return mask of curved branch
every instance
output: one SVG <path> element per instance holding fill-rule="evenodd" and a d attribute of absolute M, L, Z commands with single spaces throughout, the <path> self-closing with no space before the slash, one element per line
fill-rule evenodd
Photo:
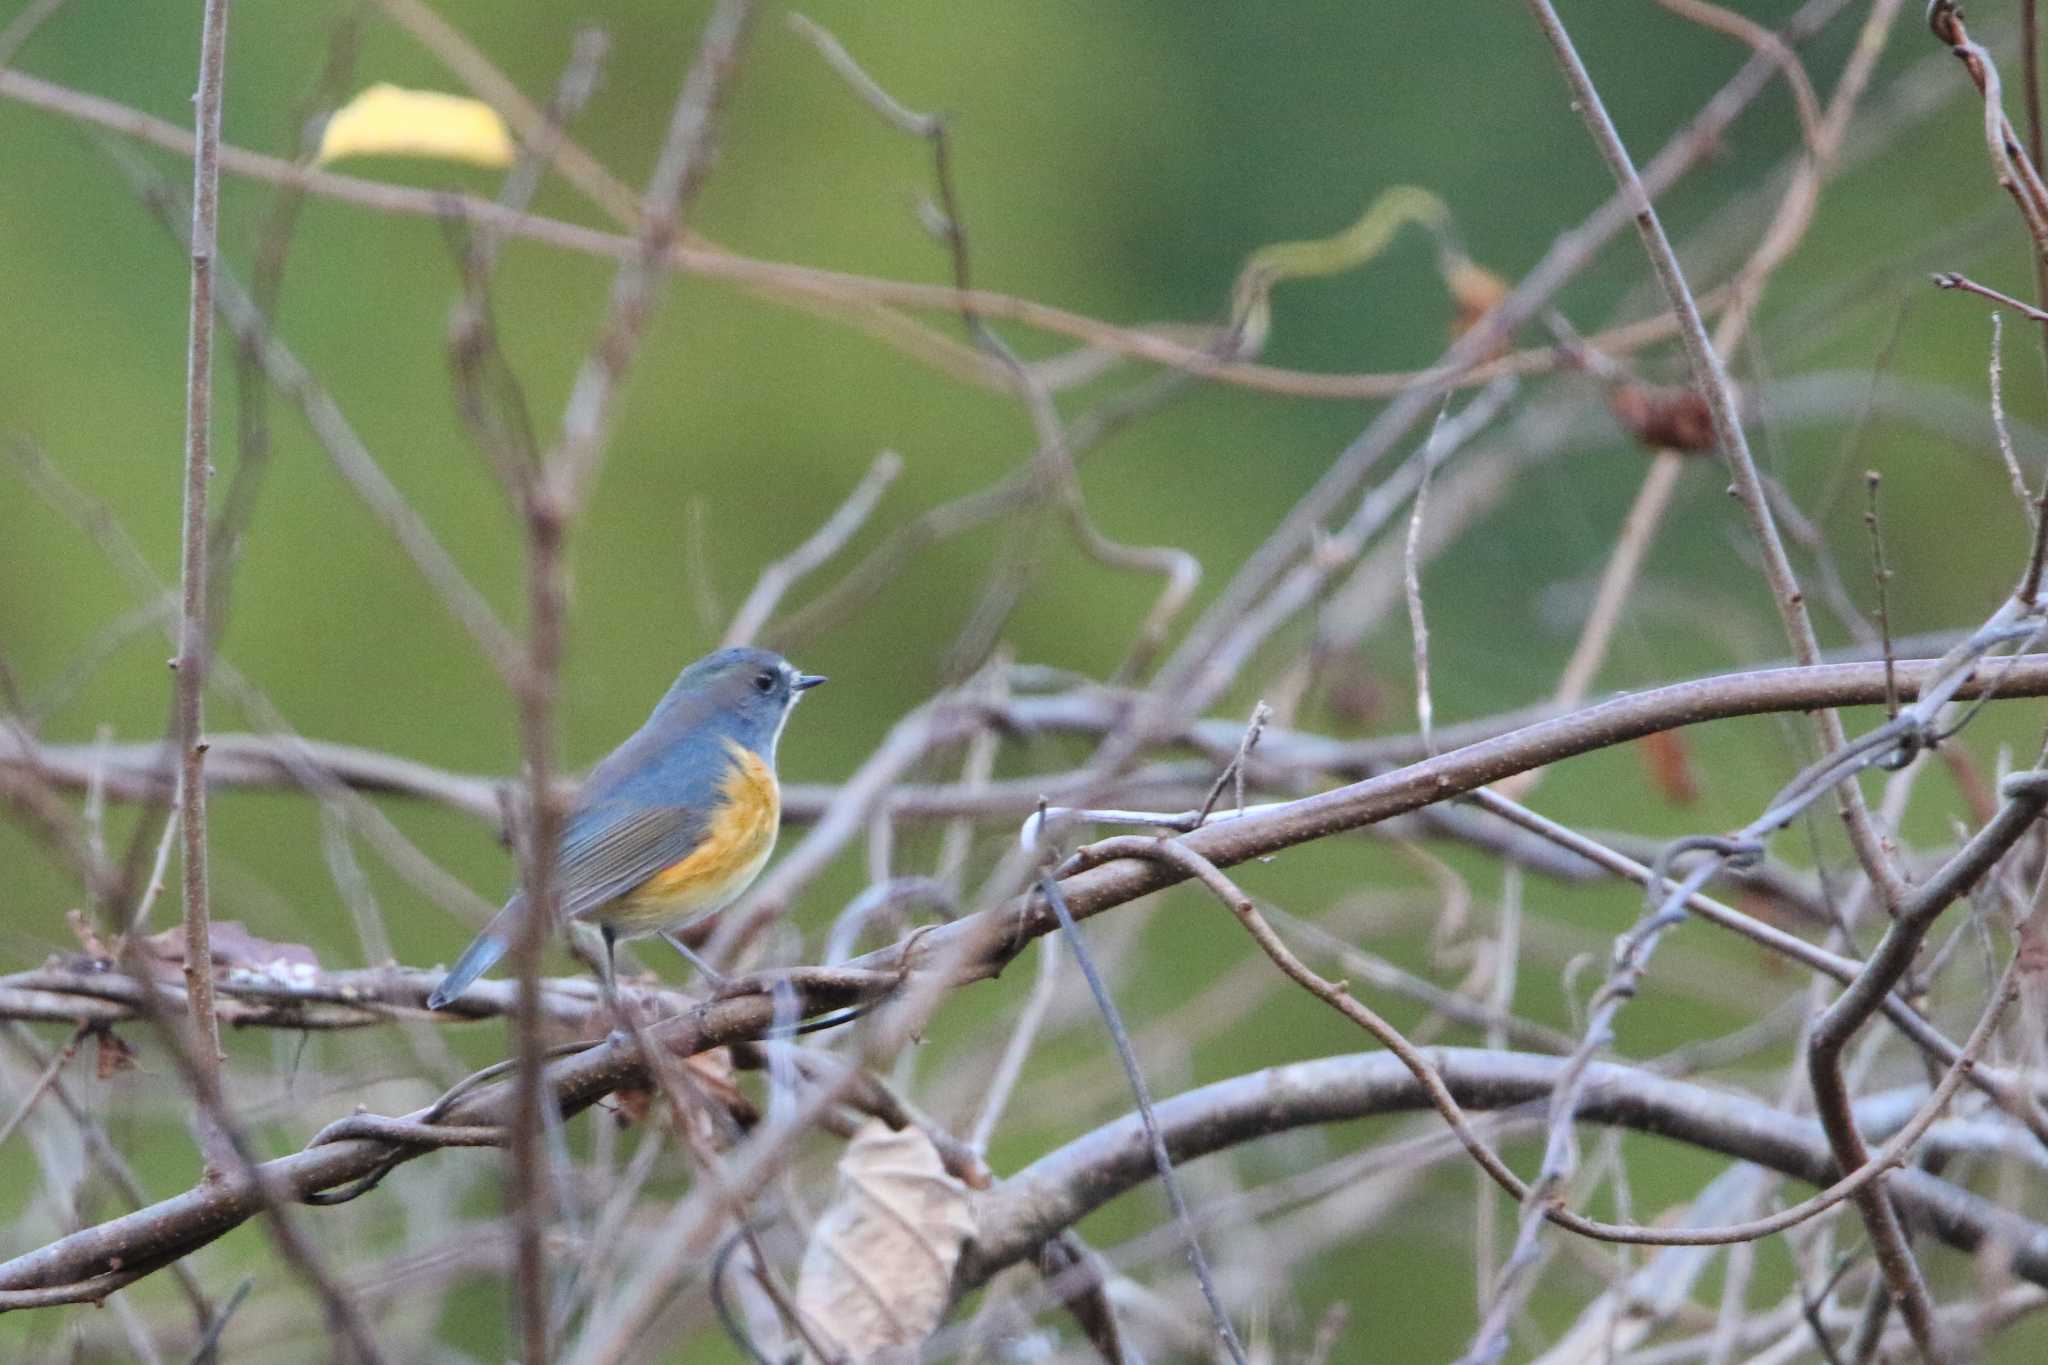
<path fill-rule="evenodd" d="M 1376 1053 L 1324 1058 L 1257 1071 L 1160 1101 L 1156 1111 L 1170 1155 L 1178 1163 L 1295 1127 L 1428 1109 L 1425 1089 L 1397 1057 Z M 1840 1175 L 1819 1124 L 1754 1099 L 1604 1061 L 1593 1065 L 1579 1120 L 1653 1133 L 1824 1187 Z M 1126 1115 L 1050 1153 L 977 1197 L 977 1232 L 955 1274 L 957 1294 L 976 1288 L 1109 1200 L 1152 1177 L 1152 1162 L 1135 1118 Z M 2048 1229 L 1953 1184 L 1918 1171 L 1901 1170 L 1888 1177 L 1888 1189 L 1910 1223 L 1964 1253 L 1991 1241 L 2011 1252 L 2013 1272 L 2036 1284 L 2048 1284 Z M 1546 1104 L 1566 1064 L 1565 1058 L 1462 1048 L 1425 1049 L 1458 1104 L 1471 1111 Z M 1910 1112 L 1886 1099 L 1863 1107 L 1866 1128 L 1879 1129 Z"/>
<path fill-rule="evenodd" d="M 1884 665 L 1871 663 L 1766 670 L 1682 683 L 1615 699 L 1313 796 L 1214 823 L 1182 836 L 1187 845 L 1218 866 L 1227 867 L 1347 830 L 1363 827 L 1446 800 L 1512 774 L 1678 726 L 1743 715 L 1879 702 L 1885 695 Z M 1077 874 L 1062 887 L 1078 919 L 1186 879 L 1184 871 L 1152 861 L 1123 860 Z M 2048 656 L 2028 655 L 1997 676 L 2000 695 L 2030 694 L 2048 687 Z M 1938 665 L 1917 660 L 1898 671 L 1901 694 L 1915 697 Z M 1035 906 L 1029 932 L 1048 932 L 1052 915 Z M 1989 684 L 1975 676 L 1956 696 L 1980 695 Z M 932 940 L 950 940 L 968 921 L 935 930 Z"/>

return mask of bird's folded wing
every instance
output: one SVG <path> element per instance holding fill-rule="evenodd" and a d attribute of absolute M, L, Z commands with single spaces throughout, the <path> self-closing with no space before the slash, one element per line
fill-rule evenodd
<path fill-rule="evenodd" d="M 590 913 L 685 859 L 703 839 L 707 822 L 704 811 L 695 807 L 650 807 L 604 802 L 575 811 L 563 833 L 557 870 L 561 916 L 566 920 Z"/>

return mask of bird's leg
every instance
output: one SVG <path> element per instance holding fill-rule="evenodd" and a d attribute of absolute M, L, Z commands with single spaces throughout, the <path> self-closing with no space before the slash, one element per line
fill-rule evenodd
<path fill-rule="evenodd" d="M 728 984 L 728 978 L 714 968 L 701 956 L 688 946 L 677 931 L 662 931 L 661 937 L 679 952 L 691 966 L 695 968 L 714 992 L 720 990 Z"/>
<path fill-rule="evenodd" d="M 609 1043 L 623 1047 L 630 1039 L 627 1029 L 627 1019 L 620 1000 L 616 980 L 615 949 L 617 934 L 609 925 L 600 925 L 600 933 L 603 949 L 600 967 L 600 981 L 604 1002 L 614 1024 L 607 1037 Z"/>

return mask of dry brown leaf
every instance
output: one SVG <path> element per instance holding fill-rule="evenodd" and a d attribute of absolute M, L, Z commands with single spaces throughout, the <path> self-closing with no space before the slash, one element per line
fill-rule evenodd
<path fill-rule="evenodd" d="M 1688 743 L 1678 730 L 1663 730 L 1645 736 L 1637 742 L 1637 751 L 1653 784 L 1669 803 L 1679 806 L 1691 805 L 1699 799 L 1700 788 Z"/>
<path fill-rule="evenodd" d="M 136 1069 L 137 1055 L 133 1048 L 110 1029 L 95 1030 L 96 1052 L 96 1078 L 103 1083 L 118 1073 Z"/>
<path fill-rule="evenodd" d="M 1454 256 L 1447 264 L 1443 277 L 1457 309 L 1448 329 L 1454 338 L 1461 336 L 1480 322 L 1511 293 L 1511 286 L 1502 276 L 1461 256 Z M 1504 353 L 1509 339 L 1505 337 L 1488 358 Z"/>
<path fill-rule="evenodd" d="M 963 1245 L 974 1229 L 967 1187 L 946 1172 L 932 1143 L 915 1126 L 896 1131 L 872 1119 L 859 1129 L 838 1165 L 840 1178 L 834 1199 L 814 1229 L 800 1269 L 796 1298 L 798 1309 L 850 1363 L 893 1358 L 924 1341 L 939 1323 L 948 1303 L 953 1272 Z"/>
<path fill-rule="evenodd" d="M 730 1149 L 736 1132 L 750 1131 L 760 1118 L 754 1102 L 738 1087 L 730 1050 L 722 1047 L 681 1059 L 697 1098 L 707 1102 L 683 1105 L 684 1120 L 691 1124 L 701 1142 L 720 1151 Z M 658 1091 L 646 1088 L 623 1087 L 613 1092 L 613 1120 L 621 1128 L 647 1122 Z M 721 1111 L 731 1122 L 721 1121 L 713 1111 Z"/>
<path fill-rule="evenodd" d="M 92 1029 L 92 1042 L 97 1045 L 92 1072 L 102 1081 L 124 1070 L 135 1070 L 135 1050 L 112 1029 Z"/>
<path fill-rule="evenodd" d="M 653 1092 L 646 1088 L 622 1087 L 613 1092 L 612 1118 L 620 1129 L 645 1123 L 651 1111 Z"/>
<path fill-rule="evenodd" d="M 1608 394 L 1609 407 L 1619 423 L 1640 443 L 1651 450 L 1671 450 L 1684 454 L 1704 455 L 1712 453 L 1718 445 L 1708 404 L 1696 390 L 1680 387 L 1660 387 L 1630 382 L 1617 385 Z"/>

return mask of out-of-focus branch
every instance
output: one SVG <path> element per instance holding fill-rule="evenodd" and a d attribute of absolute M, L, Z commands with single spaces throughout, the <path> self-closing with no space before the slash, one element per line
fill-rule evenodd
<path fill-rule="evenodd" d="M 427 1011 L 424 1001 L 443 974 L 437 969 L 391 967 L 326 971 L 293 963 L 268 970 L 241 966 L 222 972 L 215 984 L 217 1016 L 227 1028 L 271 1027 L 296 1031 L 330 1031 L 383 1025 L 405 1017 L 452 1023 L 511 1016 L 518 982 L 510 979 L 486 979 L 441 1010 Z M 156 976 L 146 986 L 132 975 L 110 971 L 102 959 L 76 956 L 0 977 L 0 1018 L 114 1024 L 142 1017 L 148 990 L 164 1013 L 185 1009 L 184 993 L 176 978 Z M 564 1029 L 601 1031 L 599 992 L 594 981 L 586 975 L 541 981 L 541 1010 L 549 1025 Z M 668 991 L 635 989 L 632 997 L 660 1014 L 677 1014 L 697 1001 Z"/>
<path fill-rule="evenodd" d="M 541 1365 L 555 1357 L 550 1342 L 551 1279 L 545 1238 L 550 1190 L 544 1171 L 545 1115 L 539 962 L 557 920 L 556 847 L 567 809 L 555 778 L 558 765 L 555 709 L 568 617 L 567 543 L 577 517 L 586 506 L 608 445 L 624 383 L 637 357 L 667 272 L 666 260 L 709 167 L 717 115 L 752 23 L 751 0 L 721 0 L 710 16 L 675 100 L 663 144 L 641 199 L 635 254 L 621 262 L 612 282 L 606 314 L 563 407 L 559 439 L 540 461 L 522 463 L 501 452 L 494 461 L 511 485 L 525 532 L 530 631 L 524 666 L 513 680 L 526 767 L 528 827 L 519 841 L 526 913 L 515 926 L 512 954 L 517 971 L 515 1110 L 510 1136 L 508 1207 L 516 1226 L 517 1304 L 525 1361 Z"/>
<path fill-rule="evenodd" d="M 469 581 L 425 520 L 386 473 L 326 388 L 276 333 L 254 299 L 225 271 L 218 271 L 211 294 L 212 303 L 273 387 L 297 406 L 309 431 L 372 515 L 398 543 L 448 611 L 462 624 L 502 678 L 512 679 L 518 667 L 518 647 L 485 598 Z M 185 227 L 169 209 L 161 181 L 131 156 L 117 159 L 143 198 L 169 230 L 185 238 Z"/>
<path fill-rule="evenodd" d="M 1174 328 L 1120 327 L 1020 297 L 980 289 L 965 297 L 949 286 L 912 284 L 749 258 L 707 246 L 684 244 L 672 251 L 673 268 L 705 278 L 720 279 L 789 305 L 833 315 L 963 378 L 990 388 L 1009 388 L 1010 376 L 1002 366 L 966 347 L 883 310 L 902 309 L 951 314 L 966 306 L 986 320 L 1016 322 L 1122 356 L 1192 373 L 1208 380 L 1294 396 L 1340 400 L 1392 397 L 1418 385 L 1480 385 L 1502 375 L 1552 372 L 1564 362 L 1550 346 L 1517 352 L 1462 371 L 1445 366 L 1414 372 L 1350 375 L 1298 371 L 1222 358 L 1209 346 L 1176 338 Z M 636 238 L 531 214 L 508 212 L 490 201 L 364 179 L 223 145 L 221 168 L 230 173 L 292 186 L 379 212 L 440 219 L 449 214 L 559 248 L 626 261 L 637 253 Z M 189 131 L 122 104 L 9 69 L 0 69 L 0 96 L 103 127 L 189 157 L 193 144 Z M 1710 154 L 1723 130 L 1767 87 L 1774 69 L 1770 59 L 1754 55 L 1646 169 L 1645 178 L 1659 194 Z M 1676 335 L 1676 320 L 1667 313 L 1587 338 L 1610 355 L 1629 352 Z M 1589 254 L 1628 225 L 1617 197 L 1572 235 L 1573 250 Z M 1844 0 L 1812 0 L 1787 27 L 1788 34 L 1810 35 Z M 1702 304 L 1717 308 L 1722 297 L 1710 293 Z"/>
<path fill-rule="evenodd" d="M 553 143 L 552 167 L 616 221 L 630 228 L 637 220 L 640 205 L 632 192 L 577 142 L 563 135 L 549 112 L 533 104 L 465 35 L 422 0 L 377 0 L 377 7 L 408 32 L 497 111 L 527 146 Z"/>
<path fill-rule="evenodd" d="M 1219 643 L 1262 598 L 1375 466 L 1429 411 L 1460 374 L 1467 381 L 1500 373 L 1484 359 L 1512 339 L 1513 333 L 1589 262 L 1592 254 L 1637 217 L 1641 200 L 1625 191 L 1608 200 L 1580 225 L 1560 235 L 1511 293 L 1457 339 L 1435 367 L 1395 395 L 1392 402 L 1343 452 L 1243 566 L 1190 632 L 1161 672 L 1162 692 L 1184 696 L 1195 711 L 1204 708 L 1230 679 L 1213 661 Z M 1648 165 L 1637 188 L 1646 201 L 1664 190 L 1703 155 L 1702 137 L 1711 140 L 1766 81 L 1773 67 L 1769 59 L 1755 54 L 1726 86 Z M 1824 18 L 1832 6 L 1824 3 L 1809 8 Z"/>
<path fill-rule="evenodd" d="M 1668 684 L 1563 714 L 1545 704 L 1437 729 L 1444 763 L 1471 749 L 1513 739 L 1541 746 L 1563 745 L 1563 758 L 1656 731 L 1750 715 L 1885 703 L 1885 666 L 1881 660 L 1731 673 Z M 509 779 L 456 772 L 381 751 L 322 741 L 224 733 L 209 739 L 208 782 L 213 789 L 286 789 L 303 784 L 291 760 L 295 758 L 351 789 L 430 801 L 496 823 L 504 813 L 499 791 Z M 0 769 L 33 769 L 55 786 L 84 793 L 98 761 L 106 800 L 160 801 L 168 790 L 160 753 L 153 744 L 29 745 L 13 731 L 0 730 Z M 1339 740 L 1305 731 L 1268 727 L 1250 771 L 1294 770 L 1343 776 L 1371 775 L 1428 757 L 1418 735 Z M 1133 703 L 1118 692 L 1090 690 L 980 704 L 980 714 L 998 733 L 1097 735 L 1124 722 Z M 908 819 L 949 819 L 960 814 L 1007 818 L 1028 813 L 1036 798 L 993 787 L 975 793 L 965 785 L 897 788 L 886 793 L 892 813 Z M 1955 699 L 2048 696 L 2048 653 L 2007 659 L 1964 684 Z M 1228 757 L 1244 733 L 1241 721 L 1201 720 L 1151 738 L 1154 744 Z M 789 784 L 783 792 L 786 819 L 816 820 L 840 789 L 827 785 Z M 1897 661 L 1900 696 L 1910 700 L 1941 663 L 1934 658 Z M 1198 788 L 1204 779 L 1192 768 L 1181 779 Z"/>
<path fill-rule="evenodd" d="M 858 532 L 885 492 L 902 471 L 903 459 L 893 451 L 885 451 L 874 460 L 865 476 L 836 511 L 815 533 L 792 551 L 763 569 L 750 593 L 735 614 L 722 643 L 727 646 L 749 644 L 760 633 L 786 593 L 800 579 L 824 563 Z"/>

